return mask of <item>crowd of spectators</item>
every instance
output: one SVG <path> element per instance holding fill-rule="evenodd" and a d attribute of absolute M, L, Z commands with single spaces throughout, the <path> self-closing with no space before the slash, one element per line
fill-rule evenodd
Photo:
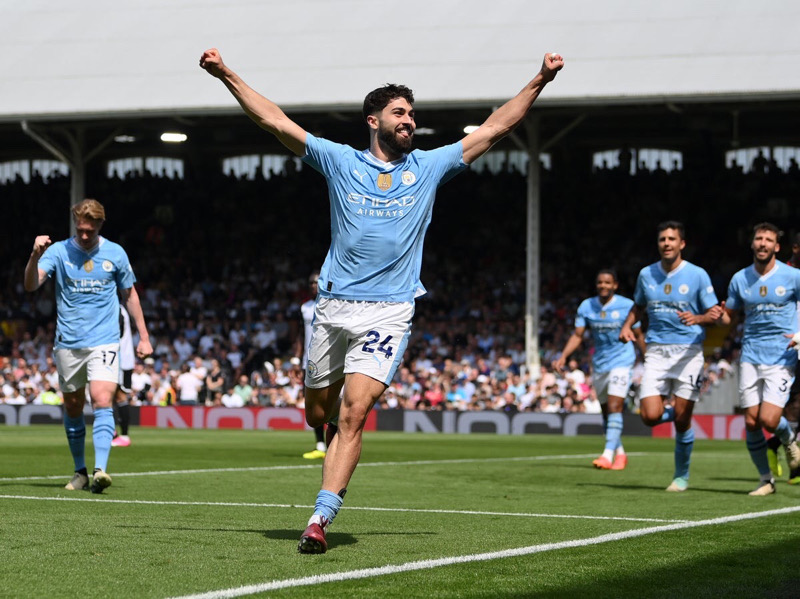
<path fill-rule="evenodd" d="M 790 230 L 798 215 L 791 201 L 800 191 L 798 173 L 780 171 L 773 166 L 745 174 L 738 168 L 708 172 L 640 170 L 633 176 L 623 167 L 583 173 L 544 171 L 542 180 L 540 370 L 529 372 L 524 349 L 526 184 L 521 172 L 467 172 L 441 188 L 427 239 L 422 278 L 429 292 L 419 300 L 405 362 L 377 407 L 381 409 L 534 410 L 548 412 L 600 412 L 590 384 L 591 343 L 575 354 L 566 373 L 555 373 L 550 366 L 571 332 L 578 302 L 594 293 L 593 279 L 597 269 L 611 267 L 619 272 L 621 294 L 631 296 L 638 269 L 656 260 L 655 227 L 660 220 L 677 219 L 687 223 L 686 257 L 707 269 L 721 299 L 731 274 L 752 259 L 748 246 L 750 226 L 768 219 Z M 154 349 L 153 357 L 137 364 L 134 376 L 134 401 L 143 404 L 197 403 L 231 406 L 303 406 L 301 359 L 303 327 L 299 307 L 308 297 L 307 276 L 321 265 L 329 243 L 327 196 L 323 178 L 312 172 L 292 172 L 253 180 L 206 173 L 182 180 L 146 175 L 94 179 L 87 193 L 105 203 L 108 219 L 101 234 L 123 245 L 131 258 Z M 57 240 L 68 237 L 68 178 L 34 179 L 28 183 L 17 181 L 0 185 L 0 194 L 13 226 L 1 242 L 7 259 L 0 272 L 0 372 L 3 403 L 59 403 L 58 382 L 51 354 L 55 315 L 52 282 L 30 295 L 22 290 L 22 271 L 34 236 L 45 232 Z M 735 338 L 722 345 L 708 362 L 711 381 L 724 377 L 737 356 Z"/>

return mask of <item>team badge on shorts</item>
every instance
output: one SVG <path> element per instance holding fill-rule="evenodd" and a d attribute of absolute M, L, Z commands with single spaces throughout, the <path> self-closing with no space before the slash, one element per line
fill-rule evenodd
<path fill-rule="evenodd" d="M 92 259 L 90 259 L 85 262 L 83 266 L 86 272 L 92 272 L 94 267 L 94 264 Z"/>
<path fill-rule="evenodd" d="M 306 370 L 309 377 L 313 378 L 317 376 L 318 372 L 318 368 L 316 364 L 312 361 L 308 361 Z"/>
<path fill-rule="evenodd" d="M 401 176 L 401 180 L 404 185 L 412 185 L 416 181 L 416 177 L 414 173 L 410 171 L 404 171 Z"/>
<path fill-rule="evenodd" d="M 113 263 L 109 260 L 104 260 L 102 264 L 102 269 L 106 272 L 111 272 L 113 269 Z"/>

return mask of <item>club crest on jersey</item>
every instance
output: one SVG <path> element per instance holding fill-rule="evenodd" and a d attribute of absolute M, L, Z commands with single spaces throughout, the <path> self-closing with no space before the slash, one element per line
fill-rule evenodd
<path fill-rule="evenodd" d="M 93 260 L 90 259 L 85 262 L 83 266 L 85 271 L 88 272 L 92 272 L 94 267 L 94 265 Z"/>
<path fill-rule="evenodd" d="M 620 315 L 618 311 L 617 310 L 613 310 L 611 314 L 612 319 L 618 319 Z"/>
<path fill-rule="evenodd" d="M 664 293 L 666 294 L 670 294 L 672 290 L 672 285 L 668 283 L 664 286 Z"/>
<path fill-rule="evenodd" d="M 762 297 L 766 297 L 768 291 L 766 286 L 761 286 L 759 289 L 759 295 Z"/>
<path fill-rule="evenodd" d="M 680 294 L 684 295 L 688 293 L 689 292 L 689 288 L 688 285 L 684 284 L 682 284 L 679 288 L 678 290 Z"/>
<path fill-rule="evenodd" d="M 112 272 L 113 268 L 113 263 L 109 260 L 104 260 L 102 264 L 102 269 L 106 272 Z"/>
<path fill-rule="evenodd" d="M 412 185 L 416 181 L 416 177 L 414 173 L 410 171 L 404 171 L 401 176 L 402 184 L 407 185 Z"/>
<path fill-rule="evenodd" d="M 775 290 L 776 295 L 779 297 L 783 297 L 786 293 L 786 289 L 782 286 L 778 286 Z"/>
<path fill-rule="evenodd" d="M 380 173 L 377 178 L 377 187 L 382 190 L 385 191 L 391 188 L 392 182 L 392 177 L 390 173 Z"/>

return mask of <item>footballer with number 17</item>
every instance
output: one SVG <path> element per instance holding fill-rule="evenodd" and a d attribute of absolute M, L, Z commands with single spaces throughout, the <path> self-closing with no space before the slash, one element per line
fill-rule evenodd
<path fill-rule="evenodd" d="M 74 464 L 75 475 L 66 485 L 66 490 L 84 490 L 90 482 L 85 463 L 85 430 L 84 411 L 87 383 L 94 416 L 92 436 L 95 453 L 95 466 L 91 483 L 92 493 L 100 493 L 112 483 L 107 467 L 115 426 L 112 403 L 119 381 L 120 325 L 119 294 L 136 326 L 140 337 L 136 353 L 141 359 L 153 352 L 139 298 L 133 285 L 136 279 L 124 248 L 98 235 L 105 220 L 105 208 L 95 199 L 86 199 L 71 207 L 77 235 L 69 239 L 52 244 L 49 235 L 37 235 L 25 269 L 24 284 L 26 291 L 35 291 L 51 276 L 55 281 L 57 317 L 54 357 L 64 398 L 64 424 Z"/>
<path fill-rule="evenodd" d="M 539 72 L 518 94 L 493 113 L 479 128 L 456 143 L 428 151 L 411 150 L 416 127 L 413 92 L 405 86 L 390 84 L 370 92 L 364 100 L 362 113 L 369 130 L 369 148 L 362 151 L 314 136 L 287 117 L 278 106 L 249 87 L 240 77 L 224 64 L 216 48 L 203 52 L 199 66 L 223 82 L 251 119 L 327 178 L 331 219 L 331 246 L 320 272 L 308 366 L 306 373 L 306 420 L 313 428 L 336 419 L 339 394 L 343 391 L 337 422 L 338 430 L 332 438 L 323 465 L 323 479 L 312 516 L 297 548 L 302 553 L 323 553 L 327 550 L 326 530 L 340 508 L 347 486 L 361 454 L 363 428 L 371 409 L 391 381 L 401 361 L 409 337 L 415 298 L 426 292 L 419 279 L 424 237 L 431 218 L 436 189 L 477 159 L 520 124 L 547 83 L 553 80 L 564 63 L 560 54 L 547 54 Z"/>

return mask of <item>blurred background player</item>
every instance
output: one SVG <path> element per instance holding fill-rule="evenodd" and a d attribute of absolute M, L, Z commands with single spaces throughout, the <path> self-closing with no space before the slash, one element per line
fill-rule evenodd
<path fill-rule="evenodd" d="M 130 399 L 132 391 L 132 376 L 135 365 L 135 353 L 130 323 L 130 316 L 124 307 L 120 304 L 120 353 L 119 357 L 120 367 L 120 381 L 114 397 L 114 407 L 116 423 L 119 427 L 119 433 L 115 432 L 112 442 L 113 447 L 126 447 L 132 444 L 128 435 L 130 420 Z"/>
<path fill-rule="evenodd" d="M 257 93 L 224 64 L 217 49 L 204 51 L 199 65 L 226 86 L 250 118 L 327 179 L 331 218 L 331 245 L 321 271 L 306 377 L 306 421 L 314 428 L 338 416 L 338 429 L 328 447 L 323 469 L 323 479 L 314 510 L 297 548 L 300 553 L 324 553 L 327 549 L 326 530 L 339 511 L 350 480 L 361 456 L 363 429 L 375 402 L 382 396 L 400 365 L 408 341 L 416 297 L 425 293 L 420 277 L 424 238 L 430 221 L 437 189 L 477 159 L 521 123 L 539 95 L 565 63 L 559 54 L 547 54 L 537 75 L 513 98 L 491 114 L 481 126 L 458 142 L 428 151 L 411 150 L 416 127 L 413 92 L 405 86 L 390 84 L 374 90 L 365 97 L 362 112 L 369 134 L 369 148 L 362 151 L 313 136 L 293 121 L 274 103 Z"/>
<path fill-rule="evenodd" d="M 626 397 L 631 385 L 633 368 L 636 358 L 634 343 L 620 341 L 621 328 L 633 305 L 633 301 L 617 294 L 618 284 L 616 273 L 608 268 L 597 273 L 596 282 L 597 296 L 585 299 L 579 306 L 575 320 L 575 330 L 568 339 L 559 358 L 552 363 L 559 372 L 563 371 L 567 359 L 581 344 L 587 327 L 591 333 L 594 349 L 592 360 L 592 382 L 602 409 L 606 442 L 603 453 L 591 463 L 598 469 L 623 470 L 627 464 L 627 459 L 621 439 L 623 424 L 622 414 Z M 640 326 L 637 322 L 634 329 L 640 352 L 644 355 L 645 349 Z"/>
<path fill-rule="evenodd" d="M 784 416 L 797 435 L 800 419 L 800 381 L 796 376 L 790 392 L 789 398 L 784 409 Z M 781 440 L 776 436 L 771 436 L 767 442 L 769 451 L 767 455 L 771 470 L 775 476 L 779 478 L 783 474 L 778 452 L 782 445 Z M 800 232 L 794 236 L 791 250 L 792 254 L 786 265 L 796 268 L 800 268 Z M 800 467 L 789 470 L 788 483 L 795 485 L 800 484 Z M 798 322 L 800 322 L 800 302 L 798 302 Z"/>
<path fill-rule="evenodd" d="M 27 291 L 35 291 L 50 277 L 54 277 L 57 315 L 54 355 L 64 399 L 65 418 L 64 423 L 75 469 L 74 476 L 64 488 L 68 490 L 85 489 L 90 484 L 85 462 L 85 421 L 83 411 L 86 400 L 86 384 L 94 415 L 93 434 L 95 461 L 91 491 L 99 494 L 112 483 L 106 470 L 115 428 L 112 404 L 119 380 L 119 292 L 141 335 L 137 350 L 139 357 L 149 355 L 152 351 L 138 295 L 133 285 L 136 279 L 124 248 L 98 235 L 105 221 L 105 210 L 97 200 L 85 199 L 72 207 L 76 236 L 53 244 L 48 235 L 37 235 L 25 269 L 24 286 Z"/>
<path fill-rule="evenodd" d="M 745 410 L 746 438 L 747 447 L 760 478 L 759 486 L 749 495 L 763 496 L 775 493 L 775 481 L 769 465 L 767 443 L 763 428 L 774 434 L 785 448 L 788 466 L 792 469 L 800 468 L 800 454 L 795 435 L 786 418 L 782 416 L 794 380 L 797 361 L 797 350 L 793 349 L 794 341 L 787 348 L 787 337 L 791 338 L 798 328 L 797 303 L 800 299 L 800 271 L 776 259 L 781 231 L 772 223 L 761 223 L 755 226 L 751 246 L 754 258 L 753 264 L 737 272 L 730 281 L 722 323 L 729 324 L 732 318 L 745 314 L 740 361 L 740 405 Z"/>
<path fill-rule="evenodd" d="M 682 252 L 685 247 L 684 226 L 676 221 L 667 221 L 658 225 L 657 244 L 661 260 L 640 270 L 634 295 L 634 305 L 624 323 L 620 335 L 621 341 L 635 341 L 635 336 L 632 327 L 646 315 L 648 320 L 644 369 L 640 389 L 640 411 L 643 422 L 650 427 L 666 422 L 675 422 L 674 479 L 666 490 L 672 492 L 681 492 L 688 488 L 689 470 L 695 434 L 691 426 L 692 413 L 702 385 L 704 365 L 702 346 L 705 335 L 704 326 L 717 323 L 724 311 L 719 305 L 709 276 L 705 270 L 683 259 Z M 673 405 L 664 405 L 670 397 Z"/>
<path fill-rule="evenodd" d="M 304 335 L 303 354 L 301 366 L 305 373 L 308 362 L 308 352 L 311 340 L 314 311 L 318 289 L 318 285 L 319 273 L 315 272 L 309 278 L 309 285 L 311 294 L 311 298 L 302 304 L 300 308 L 304 326 Z M 315 449 L 303 454 L 304 459 L 320 459 L 324 458 L 326 454 L 325 431 L 325 425 L 314 427 L 315 441 Z"/>

